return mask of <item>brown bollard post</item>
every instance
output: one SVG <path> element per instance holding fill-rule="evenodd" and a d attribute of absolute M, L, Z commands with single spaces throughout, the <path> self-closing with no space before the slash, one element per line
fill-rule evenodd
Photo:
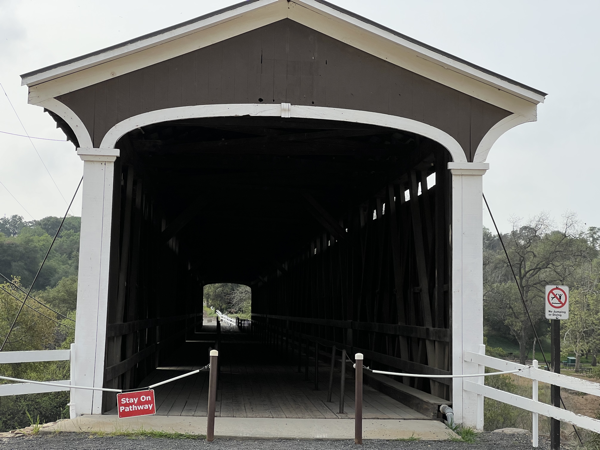
<path fill-rule="evenodd" d="M 340 388 L 339 410 L 339 414 L 344 414 L 344 409 L 345 387 L 345 380 L 346 358 L 346 350 L 342 348 L 342 361 L 341 365 Z"/>
<path fill-rule="evenodd" d="M 298 368 L 297 372 L 300 373 L 302 372 L 302 342 L 301 337 L 299 332 L 297 338 L 298 358 Z"/>
<path fill-rule="evenodd" d="M 211 443 L 214 439 L 214 435 L 215 413 L 216 407 L 217 385 L 218 350 L 210 350 L 210 361 L 209 384 L 208 409 L 207 420 L 207 441 Z"/>
<path fill-rule="evenodd" d="M 336 345 L 332 346 L 331 360 L 330 367 L 329 382 L 328 389 L 327 402 L 331 402 L 332 397 L 333 385 L 333 376 L 335 365 L 335 361 Z"/>
<path fill-rule="evenodd" d="M 357 353 L 355 356 L 355 427 L 355 444 L 363 444 L 362 439 L 362 421 L 363 399 L 363 354 Z"/>
<path fill-rule="evenodd" d="M 309 340 L 307 339 L 305 339 L 305 353 L 306 357 L 305 362 L 305 381 L 309 381 L 309 373 L 308 375 L 309 369 Z"/>
<path fill-rule="evenodd" d="M 319 378 L 318 380 L 319 372 L 319 343 L 315 341 L 315 365 L 314 369 L 315 373 L 314 376 L 315 376 L 314 383 L 314 388 L 315 390 L 319 390 Z"/>

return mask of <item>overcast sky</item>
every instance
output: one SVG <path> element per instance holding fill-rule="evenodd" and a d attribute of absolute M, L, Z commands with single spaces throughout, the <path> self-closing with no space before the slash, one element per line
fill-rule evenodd
<path fill-rule="evenodd" d="M 508 231 L 514 218 L 526 219 L 545 211 L 558 224 L 565 213 L 575 212 L 583 226 L 600 226 L 600 209 L 597 197 L 600 192 L 600 156 L 596 139 L 600 126 L 599 93 L 600 57 L 600 2 L 591 0 L 569 2 L 550 0 L 368 0 L 336 0 L 338 5 L 428 44 L 501 74 L 548 93 L 547 101 L 538 107 L 538 121 L 512 129 L 496 143 L 489 156 L 490 170 L 484 177 L 484 190 L 502 231 Z M 54 122 L 40 107 L 27 105 L 27 88 L 19 86 L 21 74 L 142 35 L 236 3 L 225 0 L 172 0 L 168 1 L 140 0 L 0 0 L 0 81 L 7 94 L 0 90 L 0 131 L 24 135 L 23 128 L 9 102 L 9 98 L 30 136 L 64 140 L 64 134 L 55 128 Z M 0 133 L 0 217 L 18 214 L 29 220 L 51 215 L 62 216 L 81 176 L 82 165 L 71 143 L 33 140 L 35 148 L 28 139 Z M 80 215 L 79 197 L 71 213 Z"/>

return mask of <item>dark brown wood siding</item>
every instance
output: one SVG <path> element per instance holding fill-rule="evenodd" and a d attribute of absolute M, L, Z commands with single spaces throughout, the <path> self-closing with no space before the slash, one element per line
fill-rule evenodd
<path fill-rule="evenodd" d="M 425 123 L 447 132 L 459 142 L 471 161 L 479 142 L 491 127 L 510 113 L 385 61 L 290 20 L 286 19 L 202 49 L 58 97 L 81 118 L 90 131 L 95 145 L 99 145 L 106 132 L 117 123 L 129 117 L 154 110 L 181 106 L 236 103 L 286 103 L 368 111 L 401 116 Z"/>

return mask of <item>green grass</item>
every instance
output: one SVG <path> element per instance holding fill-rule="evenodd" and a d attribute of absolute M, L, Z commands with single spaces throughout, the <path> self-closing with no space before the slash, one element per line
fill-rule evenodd
<path fill-rule="evenodd" d="M 489 334 L 486 338 L 488 347 L 502 348 L 507 354 L 512 354 L 512 357 L 519 358 L 520 352 L 518 343 L 510 337 L 493 334 Z M 550 343 L 549 339 L 544 337 L 541 340 L 542 345 L 547 359 L 550 360 Z M 536 344 L 535 358 L 542 364 L 544 360 L 538 344 Z M 529 349 L 527 359 L 531 359 L 531 349 Z"/>
<path fill-rule="evenodd" d="M 459 442 L 474 443 L 476 439 L 477 434 L 473 428 L 468 427 L 464 427 L 461 425 L 454 425 L 449 427 L 452 431 L 458 435 L 458 437 L 451 437 L 450 440 L 454 442 Z"/>
<path fill-rule="evenodd" d="M 420 441 L 421 439 L 421 438 L 414 435 L 414 432 L 410 437 L 406 438 L 399 438 L 395 440 L 400 441 L 409 442 Z"/>
<path fill-rule="evenodd" d="M 498 347 L 502 348 L 505 352 L 509 353 L 513 353 L 513 355 L 518 356 L 519 354 L 519 348 L 518 343 L 509 337 L 491 334 L 486 336 L 487 340 L 487 346 L 492 347 Z"/>
<path fill-rule="evenodd" d="M 204 305 L 203 308 L 205 318 L 206 317 L 214 317 L 216 316 L 216 312 L 210 308 Z"/>
<path fill-rule="evenodd" d="M 195 440 L 206 439 L 206 435 L 196 435 L 183 433 L 149 430 L 142 429 L 136 430 L 119 430 L 111 432 L 91 432 L 93 436 L 103 437 L 108 436 L 121 436 L 128 437 L 133 439 L 144 438 L 176 439 L 186 439 Z"/>
<path fill-rule="evenodd" d="M 31 433 L 35 435 L 38 434 L 41 428 L 40 420 L 39 415 L 38 415 L 36 420 L 34 420 L 30 413 L 26 410 L 26 414 L 31 424 L 32 429 Z"/>

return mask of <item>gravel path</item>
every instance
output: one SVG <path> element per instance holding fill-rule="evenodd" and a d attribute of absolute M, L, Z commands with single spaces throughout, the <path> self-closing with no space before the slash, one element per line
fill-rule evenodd
<path fill-rule="evenodd" d="M 35 436 L 23 436 L 0 439 L 0 449 L 34 449 L 38 450 L 47 449 L 51 450 L 76 449 L 118 449 L 122 450 L 189 449 L 232 450 L 234 449 L 287 450 L 321 449 L 328 450 L 358 449 L 352 441 L 296 440 L 251 440 L 217 439 L 212 443 L 208 443 L 204 440 L 137 438 L 117 436 L 97 436 L 80 433 L 41 433 Z M 385 441 L 367 440 L 361 448 L 382 450 L 393 449 L 418 449 L 467 450 L 502 449 L 523 450 L 532 448 L 529 435 L 493 433 L 480 433 L 475 443 L 444 441 Z M 550 449 L 549 441 L 540 438 L 540 450 Z"/>

